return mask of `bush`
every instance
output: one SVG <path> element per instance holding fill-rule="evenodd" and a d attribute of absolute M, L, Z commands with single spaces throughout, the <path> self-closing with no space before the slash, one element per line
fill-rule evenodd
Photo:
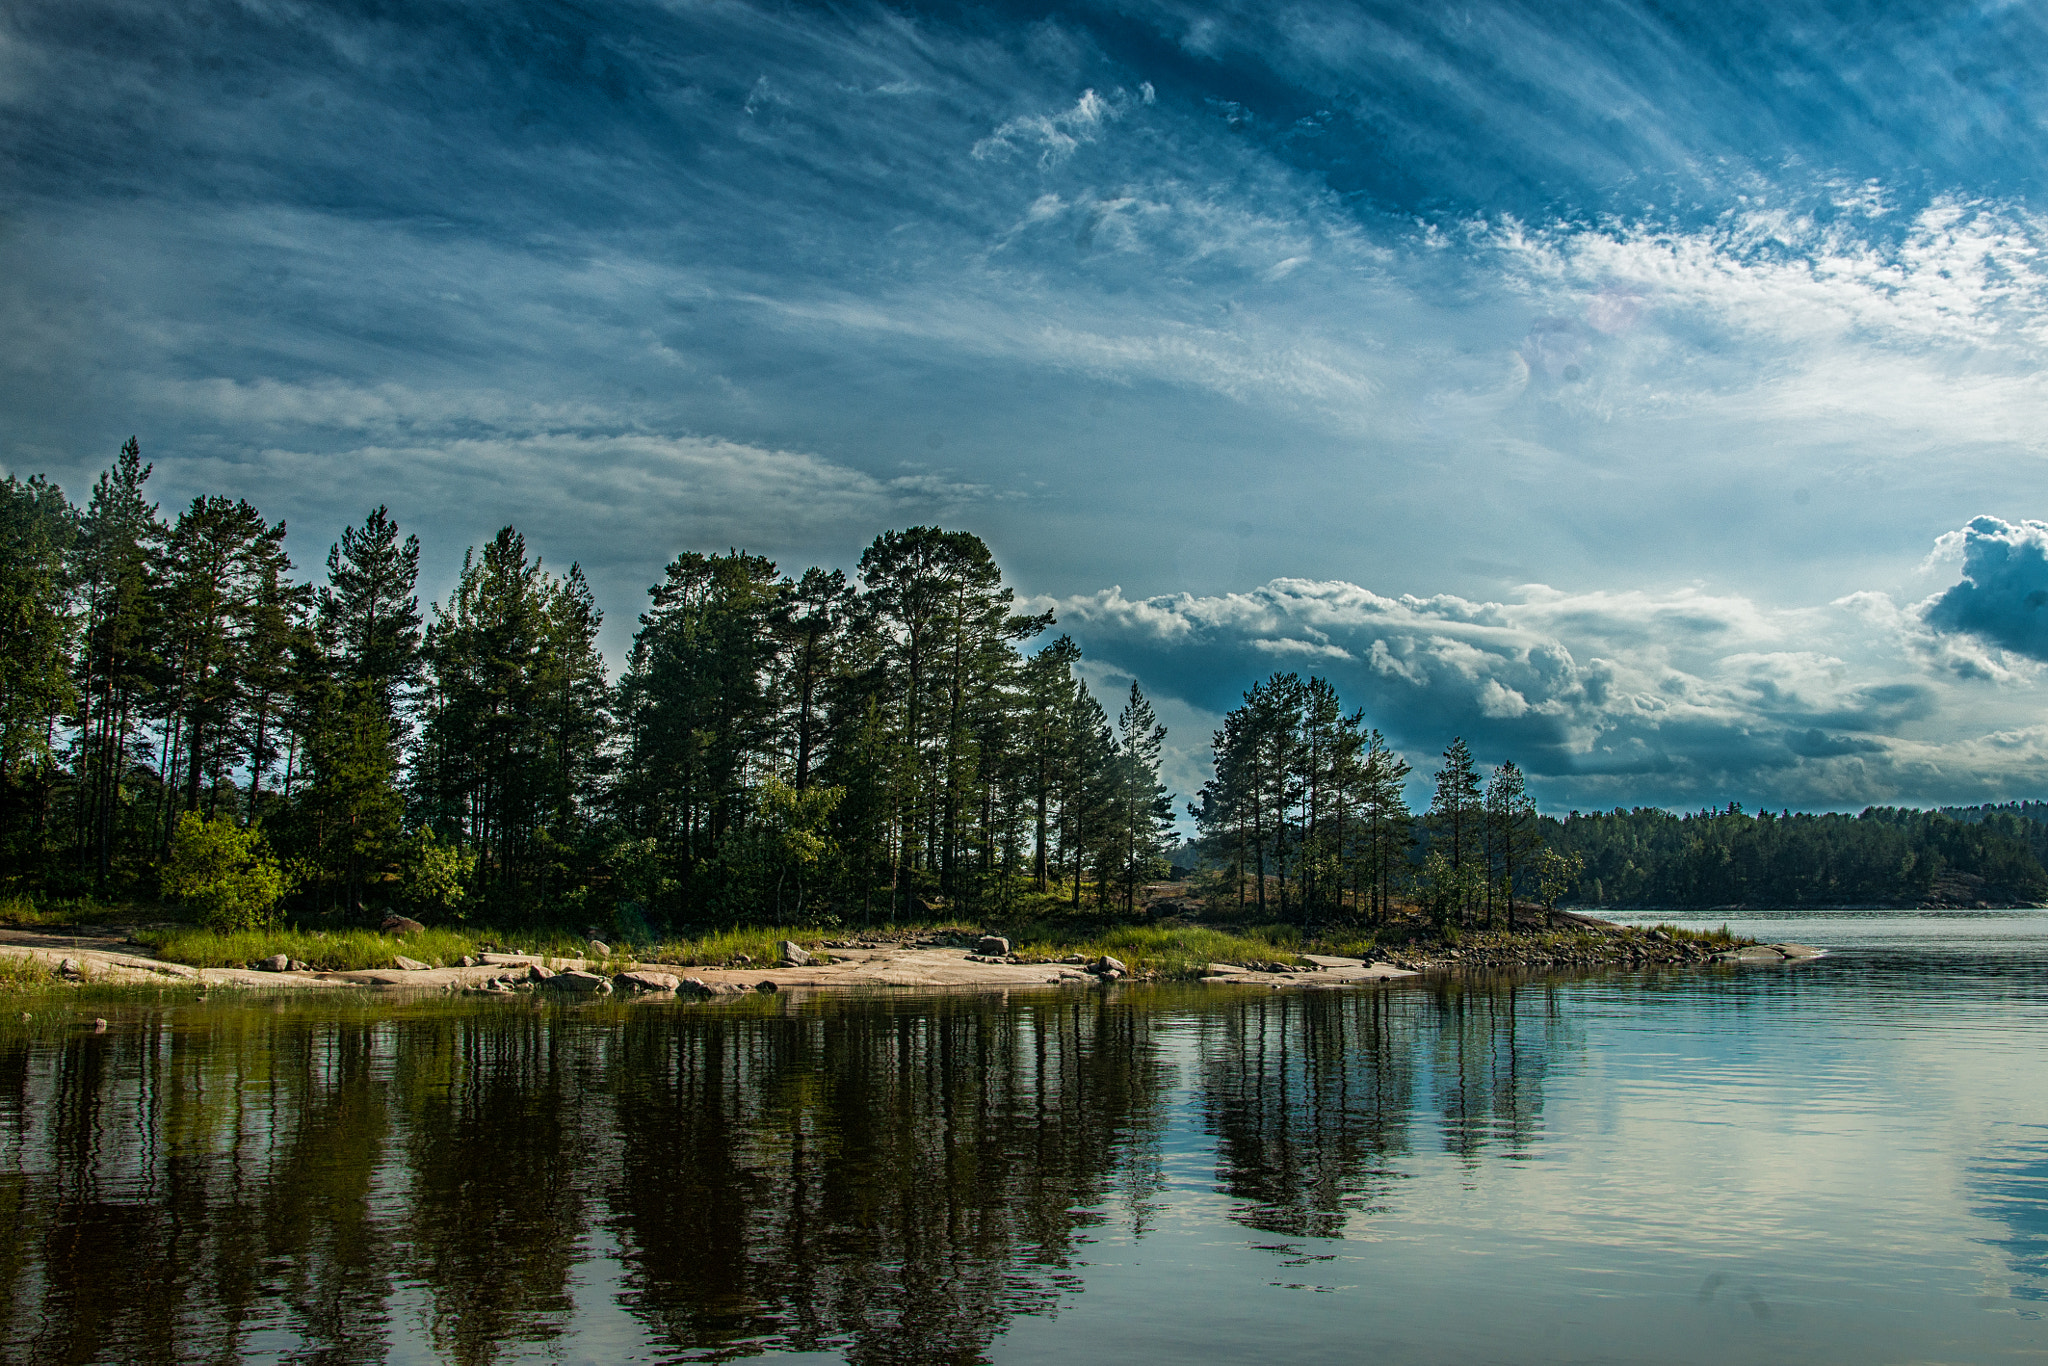
<path fill-rule="evenodd" d="M 273 909 L 286 890 L 284 875 L 256 825 L 242 827 L 226 816 L 208 820 L 191 811 L 181 817 L 173 836 L 170 855 L 161 873 L 161 890 L 164 897 L 189 907 L 206 927 L 223 932 L 259 929 L 271 923 Z"/>
<path fill-rule="evenodd" d="M 456 915 L 467 894 L 467 888 L 477 862 L 476 854 L 464 852 L 456 843 L 440 841 L 431 829 L 422 829 L 405 844 L 400 854 L 401 894 L 414 910 L 431 915 Z"/>

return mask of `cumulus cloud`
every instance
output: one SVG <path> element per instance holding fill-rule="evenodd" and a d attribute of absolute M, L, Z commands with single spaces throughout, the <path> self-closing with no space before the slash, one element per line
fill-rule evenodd
<path fill-rule="evenodd" d="M 1938 632 L 1967 633 L 1998 647 L 2037 660 L 2048 660 L 2048 523 L 2031 520 L 2013 523 L 1989 515 L 1974 518 L 1960 534 L 1961 580 L 1923 605 L 1924 620 Z"/>
<path fill-rule="evenodd" d="M 1980 682 L 1963 676 L 1900 624 L 1914 615 L 1854 597 L 1812 608 L 1774 608 L 1743 596 L 1700 590 L 1570 593 L 1532 584 L 1503 600 L 1382 595 L 1348 582 L 1282 579 L 1246 593 L 1129 598 L 1116 588 L 1059 602 L 1062 624 L 1101 658 L 1209 715 L 1228 710 L 1245 684 L 1274 669 L 1322 674 L 1425 766 L 1452 734 L 1462 734 L 1490 761 L 1513 757 L 1535 776 L 1547 802 L 1595 805 L 1617 796 L 1678 804 L 1732 799 L 1797 805 L 1971 799 L 2033 790 L 2039 736 L 2024 726 L 2001 732 L 1985 725 L 1987 714 L 2023 716 L 2025 703 L 1988 703 Z"/>

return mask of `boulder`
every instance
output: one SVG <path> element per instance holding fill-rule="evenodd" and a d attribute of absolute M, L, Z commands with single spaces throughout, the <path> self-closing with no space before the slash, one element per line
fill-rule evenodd
<path fill-rule="evenodd" d="M 464 955 L 460 960 L 460 966 L 467 968 L 474 967 L 479 965 L 479 960 L 475 957 L 471 955 Z"/>
<path fill-rule="evenodd" d="M 756 984 L 755 990 L 764 993 L 773 993 L 779 990 L 778 984 L 771 980 L 764 979 Z"/>
<path fill-rule="evenodd" d="M 779 948 L 782 963 L 786 966 L 795 967 L 804 967 L 813 965 L 816 961 L 814 956 L 792 941 L 785 940 L 780 943 Z"/>
<path fill-rule="evenodd" d="M 600 940 L 593 938 L 588 941 L 587 951 L 590 957 L 597 959 L 607 958 L 611 956 L 612 950 L 609 945 Z"/>
<path fill-rule="evenodd" d="M 415 920 L 401 915 L 393 914 L 386 917 L 379 926 L 382 933 L 401 937 L 424 932 L 426 926 Z"/>
<path fill-rule="evenodd" d="M 699 978 L 680 978 L 675 988 L 679 995 L 686 995 L 696 997 L 703 997 L 716 994 L 712 987 Z"/>
<path fill-rule="evenodd" d="M 647 970 L 637 970 L 617 974 L 611 979 L 614 989 L 621 992 L 639 993 L 676 991 L 679 985 L 679 979 L 670 973 Z"/>
<path fill-rule="evenodd" d="M 309 971 L 311 966 L 307 961 L 292 959 L 289 964 L 289 970 L 295 972 L 300 972 Z"/>
<path fill-rule="evenodd" d="M 540 964 L 532 964 L 528 970 L 528 980 L 535 982 L 545 982 L 556 976 L 556 972 L 552 969 Z"/>
<path fill-rule="evenodd" d="M 84 977 L 84 971 L 77 959 L 66 957 L 60 961 L 57 969 L 60 976 L 70 979 L 76 979 Z"/>
<path fill-rule="evenodd" d="M 611 991 L 611 983 L 609 979 L 601 975 L 577 969 L 569 969 L 556 974 L 550 979 L 548 985 L 555 990 L 593 994 L 605 993 Z"/>
<path fill-rule="evenodd" d="M 428 963 L 402 955 L 394 955 L 393 965 L 399 969 L 406 971 L 423 971 L 429 968 Z"/>
<path fill-rule="evenodd" d="M 103 1034 L 107 1032 L 109 1026 L 107 1020 L 103 1018 L 96 1017 L 93 1022 L 93 1032 L 96 1034 Z"/>
<path fill-rule="evenodd" d="M 264 970 L 275 972 L 285 972 L 290 970 L 291 962 L 289 955 L 281 953 L 264 960 L 262 966 Z"/>
<path fill-rule="evenodd" d="M 1111 956 L 1104 955 L 1090 965 L 1089 970 L 1098 975 L 1108 977 L 1122 977 L 1128 975 L 1128 966 Z"/>
<path fill-rule="evenodd" d="M 1011 945 L 1007 938 L 994 935 L 984 935 L 977 942 L 975 952 L 984 956 L 997 957 L 1007 957 L 1011 952 Z"/>

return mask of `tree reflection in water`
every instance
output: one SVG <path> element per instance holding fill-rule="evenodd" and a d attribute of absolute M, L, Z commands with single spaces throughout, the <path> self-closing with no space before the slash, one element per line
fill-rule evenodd
<path fill-rule="evenodd" d="M 572 1328 L 572 1275 L 600 1225 L 618 1245 L 621 1303 L 661 1349 L 734 1357 L 771 1345 L 837 1348 L 856 1361 L 978 1360 L 1011 1316 L 1053 1306 L 1073 1250 L 1116 1189 L 1154 1180 L 1167 1077 L 1151 1036 L 1153 1015 L 1124 1002 L 1071 993 L 1017 998 L 878 999 L 561 1010 L 524 1004 L 384 1010 L 327 1003 L 129 1011 L 108 1034 L 10 1032 L 0 1046 L 0 1270 L 9 1360 L 221 1361 L 263 1347 L 306 1362 L 380 1361 L 397 1335 L 423 1335 L 442 1357 L 480 1364 Z"/>
<path fill-rule="evenodd" d="M 1279 994 L 1079 993 L 563 1006 L 542 1002 L 134 1004 L 101 1036 L 65 1023 L 0 1030 L 0 1264 L 6 1358 L 39 1362 L 223 1360 L 254 1353 L 329 1363 L 382 1360 L 404 1346 L 468 1366 L 540 1351 L 574 1333 L 586 1263 L 654 1352 L 724 1359 L 774 1346 L 834 1350 L 857 1362 L 976 1361 L 1016 1315 L 1049 1312 L 1072 1286 L 1075 1254 L 1112 1209 L 1140 1236 L 1163 1193 L 1164 1150 L 1177 1087 L 1203 1116 L 1221 1182 L 1248 1226 L 1289 1236 L 1332 1236 L 1390 1199 L 1399 1160 L 1433 1112 L 1445 1147 L 1466 1157 L 1525 1151 L 1539 1133 L 1545 1060 L 1561 1040 L 1545 993 L 1532 987 Z"/>
<path fill-rule="evenodd" d="M 1417 1105 L 1433 1101 L 1444 1147 L 1473 1162 L 1489 1148 L 1509 1157 L 1525 1154 L 1539 1133 L 1545 1068 L 1563 1041 L 1553 988 L 1505 980 L 1441 984 L 1432 990 L 1318 991 L 1250 996 L 1204 1018 L 1200 1082 L 1207 1130 L 1216 1141 L 1220 1189 L 1245 1204 L 1234 1217 L 1251 1228 L 1288 1237 L 1339 1237 L 1352 1217 L 1382 1209 L 1400 1175 L 1395 1160 L 1409 1150 Z"/>

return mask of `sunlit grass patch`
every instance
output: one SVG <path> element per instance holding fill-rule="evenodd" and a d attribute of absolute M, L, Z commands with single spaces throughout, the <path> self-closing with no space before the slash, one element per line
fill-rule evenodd
<path fill-rule="evenodd" d="M 362 929 L 315 931 L 293 928 L 278 928 L 221 933 L 199 928 L 177 928 L 146 930 L 138 938 L 153 948 L 159 958 L 195 967 L 241 967 L 282 954 L 319 970 L 341 971 L 391 968 L 398 954 L 435 966 L 449 966 L 475 951 L 476 941 L 470 934 L 434 928 L 402 938 Z"/>
<path fill-rule="evenodd" d="M 780 962 L 780 943 L 786 939 L 815 954 L 822 961 L 829 961 L 829 955 L 818 946 L 826 940 L 847 937 L 843 933 L 785 927 L 737 927 L 690 938 L 667 939 L 634 950 L 642 962 L 712 967 L 736 964 L 744 957 L 751 966 L 773 966 Z"/>
<path fill-rule="evenodd" d="M 1023 958 L 1048 961 L 1078 953 L 1091 959 L 1105 954 L 1115 957 L 1135 972 L 1150 972 L 1164 978 L 1196 978 L 1205 974 L 1210 963 L 1298 962 L 1292 948 L 1274 941 L 1298 940 L 1298 933 L 1271 933 L 1277 931 L 1294 931 L 1292 926 L 1261 926 L 1241 934 L 1203 927 L 1181 926 L 1130 926 L 1067 931 L 1039 924 L 1019 930 L 1015 952 Z"/>
<path fill-rule="evenodd" d="M 35 990 L 53 986 L 60 980 L 54 966 L 47 961 L 26 955 L 6 954 L 0 956 L 0 991 L 20 991 Z"/>

